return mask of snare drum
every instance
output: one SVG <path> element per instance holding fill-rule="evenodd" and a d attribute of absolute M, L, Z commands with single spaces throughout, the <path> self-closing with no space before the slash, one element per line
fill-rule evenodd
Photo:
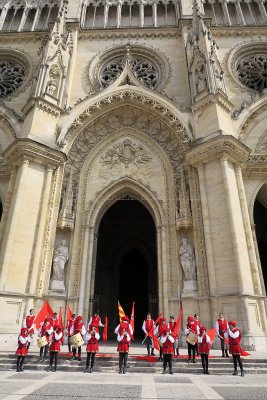
<path fill-rule="evenodd" d="M 82 346 L 84 343 L 82 336 L 79 332 L 78 334 L 72 336 L 71 338 L 71 342 L 73 345 L 75 349 L 76 349 Z"/>
<path fill-rule="evenodd" d="M 197 343 L 198 339 L 197 334 L 196 334 L 192 332 L 191 331 L 187 337 L 186 342 L 192 345 L 193 346 Z"/>
<path fill-rule="evenodd" d="M 42 336 L 44 337 L 41 337 L 37 339 L 37 343 L 39 347 L 39 348 L 46 347 L 44 346 L 48 345 L 47 339 L 46 336 Z"/>

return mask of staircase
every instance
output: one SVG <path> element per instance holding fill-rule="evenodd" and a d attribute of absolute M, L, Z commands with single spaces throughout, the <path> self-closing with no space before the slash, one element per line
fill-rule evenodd
<path fill-rule="evenodd" d="M 162 373 L 162 362 L 150 363 L 146 361 L 142 361 L 129 357 L 127 372 L 132 373 Z M 232 374 L 233 370 L 233 363 L 231 358 L 223 358 L 218 357 L 209 359 L 209 370 L 210 374 Z M 86 354 L 82 354 L 82 361 L 71 360 L 71 357 L 65 355 L 59 356 L 58 369 L 60 371 L 72 372 L 85 371 Z M 197 357 L 197 364 L 192 363 L 188 364 L 187 359 L 180 358 L 176 359 L 173 359 L 173 373 L 202 373 L 201 359 Z M 248 359 L 244 358 L 243 361 L 244 369 L 246 374 L 267 374 L 267 360 L 261 359 Z M 109 372 L 118 372 L 118 357 L 114 356 L 109 357 L 96 357 L 94 371 Z M 39 356 L 30 354 L 26 356 L 26 361 L 24 365 L 25 370 L 31 370 L 45 371 L 49 369 L 49 357 L 44 361 L 39 361 Z M 15 370 L 17 357 L 14 353 L 0 353 L 0 370 Z"/>

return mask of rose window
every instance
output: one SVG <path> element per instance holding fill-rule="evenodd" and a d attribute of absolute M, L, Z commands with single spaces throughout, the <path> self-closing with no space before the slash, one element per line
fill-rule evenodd
<path fill-rule="evenodd" d="M 20 64 L 13 62 L 0 61 L 0 97 L 4 97 L 16 91 L 19 86 L 21 86 L 25 79 L 25 70 Z"/>
<path fill-rule="evenodd" d="M 158 81 L 158 73 L 156 68 L 151 61 L 138 59 L 139 58 L 132 58 L 132 70 L 136 77 L 145 85 L 150 88 L 154 88 Z M 116 80 L 123 70 L 124 66 L 124 59 L 118 59 L 110 62 L 105 65 L 100 74 L 100 79 L 102 86 L 106 87 Z"/>
<path fill-rule="evenodd" d="M 257 54 L 258 55 L 253 55 L 245 57 L 240 60 L 237 65 L 237 76 L 240 82 L 249 88 L 254 90 L 260 92 L 267 87 L 267 55 L 263 55 Z"/>

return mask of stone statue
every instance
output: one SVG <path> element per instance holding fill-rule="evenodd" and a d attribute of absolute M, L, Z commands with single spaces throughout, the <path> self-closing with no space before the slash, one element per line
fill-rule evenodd
<path fill-rule="evenodd" d="M 192 246 L 188 242 L 186 238 L 183 238 L 182 241 L 179 252 L 180 260 L 184 273 L 184 280 L 187 281 L 195 281 L 196 279 L 196 265 L 194 251 Z"/>
<path fill-rule="evenodd" d="M 199 94 L 200 93 L 207 89 L 206 76 L 205 72 L 200 71 L 198 74 L 197 90 Z"/>
<path fill-rule="evenodd" d="M 54 250 L 53 263 L 53 267 L 52 278 L 50 284 L 50 289 L 55 290 L 61 290 L 65 291 L 64 276 L 64 269 L 65 265 L 69 258 L 68 249 L 66 245 L 66 241 L 62 240 L 61 244 Z"/>
<path fill-rule="evenodd" d="M 53 79 L 52 79 L 48 82 L 47 87 L 47 92 L 49 95 L 53 95 L 57 87 L 57 82 Z"/>

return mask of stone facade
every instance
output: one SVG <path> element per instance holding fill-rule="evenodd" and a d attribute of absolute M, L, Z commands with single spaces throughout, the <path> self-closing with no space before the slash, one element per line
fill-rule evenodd
<path fill-rule="evenodd" d="M 238 322 L 242 331 L 245 346 L 250 349 L 266 346 L 267 325 L 266 314 L 266 259 L 258 245 L 259 233 L 255 219 L 255 200 L 267 211 L 267 150 L 266 146 L 267 94 L 266 60 L 267 28 L 266 2 L 262 1 L 207 1 L 177 0 L 160 2 L 149 0 L 128 1 L 36 0 L 6 1 L 0 0 L 0 196 L 2 208 L 0 231 L 0 307 L 0 333 L 16 335 L 29 308 L 39 309 L 47 298 L 55 311 L 62 307 L 65 317 L 67 304 L 87 320 L 94 307 L 95 285 L 98 264 L 97 247 L 99 226 L 107 210 L 120 199 L 132 197 L 141 203 L 153 217 L 156 232 L 157 276 L 157 292 L 153 301 L 157 302 L 158 311 L 177 316 L 183 305 L 183 325 L 188 314 L 198 313 L 203 324 L 212 329 L 219 312 Z M 68 256 L 62 261 L 57 251 L 63 242 Z M 195 273 L 184 277 L 191 265 Z M 190 246 L 182 253 L 181 246 Z M 260 240 L 267 241 L 262 232 Z"/>

